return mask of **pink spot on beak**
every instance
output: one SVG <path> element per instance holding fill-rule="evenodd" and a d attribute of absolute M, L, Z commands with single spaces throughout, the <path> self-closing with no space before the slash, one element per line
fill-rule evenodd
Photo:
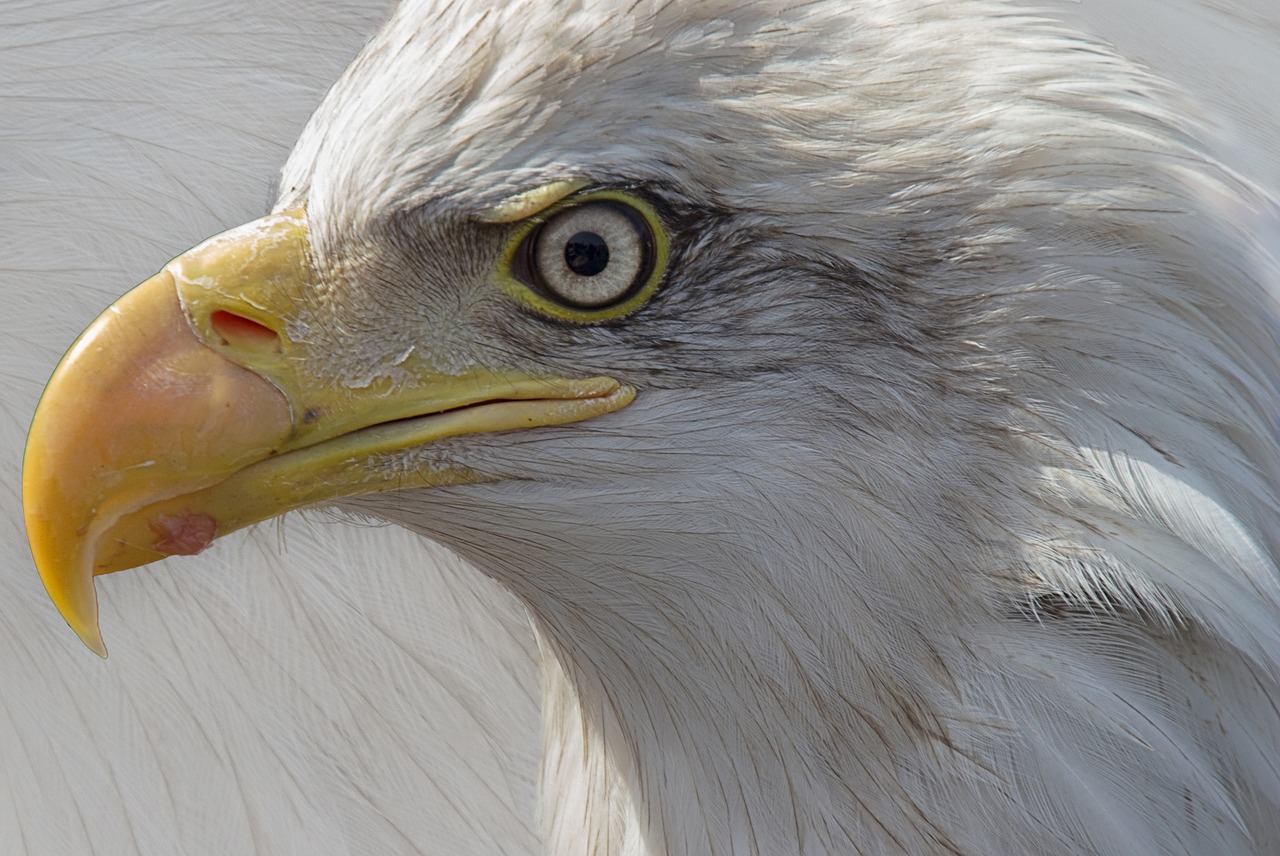
<path fill-rule="evenodd" d="M 152 548 L 169 555 L 195 555 L 207 548 L 217 535 L 216 521 L 209 515 L 204 513 L 184 512 L 180 515 L 161 514 L 149 523 L 150 527 L 158 536 Z"/>

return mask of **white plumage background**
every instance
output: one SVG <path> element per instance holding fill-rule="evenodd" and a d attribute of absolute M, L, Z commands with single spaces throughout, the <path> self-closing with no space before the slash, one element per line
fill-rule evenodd
<path fill-rule="evenodd" d="M 68 630 L 40 586 L 24 539 L 17 486 L 23 441 L 40 389 L 63 350 L 102 308 L 177 253 L 220 230 L 256 217 L 270 204 L 274 177 L 312 108 L 387 12 L 383 2 L 20 2 L 0 4 L 0 266 L 5 562 L 0 578 L 0 853 L 53 854 L 530 854 L 538 851 L 535 793 L 540 726 L 538 665 L 532 637 L 515 600 L 440 549 L 395 527 L 355 527 L 312 512 L 220 541 L 202 557 L 104 578 L 98 590 L 112 658 L 99 662 Z M 1267 0 L 1094 0 L 1056 10 L 1183 86 L 1212 128 L 1224 162 L 1275 192 L 1280 185 L 1280 15 Z"/>

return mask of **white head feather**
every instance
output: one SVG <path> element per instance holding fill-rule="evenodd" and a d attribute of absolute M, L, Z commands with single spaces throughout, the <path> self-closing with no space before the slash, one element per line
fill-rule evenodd
<path fill-rule="evenodd" d="M 613 330 L 568 333 L 535 346 L 542 361 L 617 376 L 643 389 L 636 405 L 605 420 L 511 442 L 473 437 L 432 452 L 525 481 L 378 498 L 353 504 L 445 541 L 527 603 L 549 665 L 544 803 L 553 853 L 1245 853 L 1280 847 L 1274 813 L 1280 782 L 1272 757 L 1280 727 L 1271 705 L 1280 643 L 1277 520 L 1275 261 L 1247 228 L 1270 204 L 1201 152 L 1161 84 L 1101 46 L 998 3 L 897 1 L 849 3 L 405 4 L 328 95 L 286 166 L 281 207 L 308 204 L 322 258 L 362 252 L 395 215 L 426 221 L 564 177 L 643 188 L 673 212 L 684 247 L 654 308 Z"/>

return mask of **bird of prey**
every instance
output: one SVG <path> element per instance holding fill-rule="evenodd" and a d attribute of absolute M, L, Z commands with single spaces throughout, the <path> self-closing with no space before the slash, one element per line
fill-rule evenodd
<path fill-rule="evenodd" d="M 1280 847 L 1278 560 L 1275 207 L 1265 193 L 1216 160 L 1177 92 L 1099 43 L 1009 4 L 967 1 L 434 3 L 402 3 L 324 98 L 287 160 L 271 212 L 182 254 L 95 320 L 57 369 L 33 420 L 22 476 L 27 529 L 44 584 L 74 631 L 101 654 L 94 576 L 204 549 L 218 536 L 293 508 L 327 505 L 397 524 L 451 548 L 525 609 L 543 671 L 540 821 L 544 852 L 560 854 L 1266 854 Z"/>

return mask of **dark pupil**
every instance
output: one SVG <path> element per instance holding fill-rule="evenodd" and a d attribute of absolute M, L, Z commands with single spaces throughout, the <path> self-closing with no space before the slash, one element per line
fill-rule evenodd
<path fill-rule="evenodd" d="M 609 249 L 604 239 L 596 233 L 585 231 L 573 235 L 566 243 L 564 251 L 566 264 L 575 274 L 587 277 L 593 276 L 604 270 L 609 260 Z"/>

